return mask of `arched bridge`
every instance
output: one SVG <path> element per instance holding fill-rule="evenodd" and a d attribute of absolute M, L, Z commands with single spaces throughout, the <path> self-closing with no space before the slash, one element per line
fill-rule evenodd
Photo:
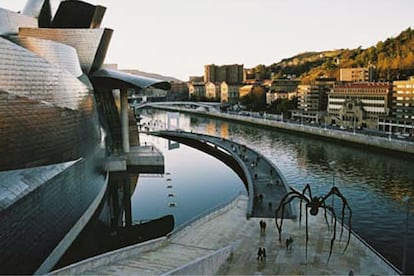
<path fill-rule="evenodd" d="M 247 217 L 251 217 L 274 218 L 275 210 L 279 205 L 280 201 L 287 192 L 288 187 L 285 179 L 277 167 L 272 162 L 262 155 L 254 150 L 236 142 L 223 138 L 198 133 L 179 131 L 161 130 L 163 131 L 156 131 L 148 132 L 148 134 L 161 137 L 179 142 L 201 150 L 221 160 L 234 170 L 238 174 L 245 184 L 249 197 L 247 212 Z M 289 204 L 285 217 L 289 218 L 293 217 L 292 209 Z"/>

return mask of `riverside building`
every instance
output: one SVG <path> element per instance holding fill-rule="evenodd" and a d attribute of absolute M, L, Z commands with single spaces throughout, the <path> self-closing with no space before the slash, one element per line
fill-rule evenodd
<path fill-rule="evenodd" d="M 320 123 L 324 118 L 326 114 L 327 100 L 327 95 L 331 89 L 334 85 L 336 80 L 329 78 L 323 78 L 319 79 L 316 79 L 313 84 L 303 84 L 298 86 L 298 90 L 297 94 L 298 100 L 298 110 L 292 110 L 292 119 L 303 122 Z"/>
<path fill-rule="evenodd" d="M 392 87 L 391 83 L 360 82 L 360 83 L 339 84 L 334 86 L 332 90 L 328 95 L 328 104 L 327 111 L 328 113 L 327 122 L 333 124 L 349 128 L 356 127 L 365 127 L 374 129 L 378 129 L 378 121 L 381 116 L 388 116 L 390 111 Z"/>
<path fill-rule="evenodd" d="M 414 76 L 412 76 L 407 80 L 401 80 L 393 82 L 393 90 L 391 112 L 390 116 L 386 116 L 379 118 L 379 129 L 386 132 L 390 133 L 394 133 L 398 135 L 402 135 L 404 137 L 414 137 Z"/>
<path fill-rule="evenodd" d="M 358 68 L 341 68 L 340 71 L 340 81 L 347 82 L 371 82 L 375 81 L 375 68 L 373 67 L 365 68 L 367 67 L 360 67 Z"/>
<path fill-rule="evenodd" d="M 220 86 L 221 96 L 221 103 L 226 104 L 237 104 L 239 100 L 239 90 L 241 86 L 241 84 L 230 84 L 226 82 L 222 82 Z"/>

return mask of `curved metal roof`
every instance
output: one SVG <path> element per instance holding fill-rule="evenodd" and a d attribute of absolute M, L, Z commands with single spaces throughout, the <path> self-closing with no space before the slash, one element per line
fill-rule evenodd
<path fill-rule="evenodd" d="M 103 68 L 93 73 L 90 77 L 92 82 L 105 82 L 105 87 L 114 89 L 129 88 L 133 88 L 144 89 L 150 87 L 150 86 L 156 88 L 164 90 L 168 90 L 172 87 L 169 82 L 151 78 L 141 76 L 127 73 L 116 70 Z"/>

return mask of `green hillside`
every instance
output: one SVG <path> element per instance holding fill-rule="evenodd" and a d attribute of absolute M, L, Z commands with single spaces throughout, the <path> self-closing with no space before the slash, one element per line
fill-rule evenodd
<path fill-rule="evenodd" d="M 379 80 L 390 80 L 403 79 L 410 75 L 414 75 L 414 32 L 410 27 L 402 32 L 396 38 L 389 38 L 384 41 L 380 41 L 374 46 L 364 49 L 360 47 L 356 49 L 343 49 L 319 52 L 308 52 L 299 54 L 293 57 L 282 60 L 269 66 L 259 65 L 255 67 L 256 71 L 260 73 L 264 78 L 269 78 L 273 75 L 278 77 L 282 77 L 288 75 L 295 75 L 305 82 L 311 81 L 319 77 L 335 77 L 339 80 L 339 68 L 376 66 Z"/>

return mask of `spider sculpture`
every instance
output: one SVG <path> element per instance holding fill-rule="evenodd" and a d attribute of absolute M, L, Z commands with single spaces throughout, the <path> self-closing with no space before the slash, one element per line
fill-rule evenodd
<path fill-rule="evenodd" d="M 312 197 L 311 189 L 309 184 L 307 184 L 301 193 L 290 186 L 291 191 L 286 194 L 282 199 L 275 213 L 275 221 L 279 236 L 279 240 L 281 243 L 281 235 L 284 216 L 284 210 L 286 205 L 296 198 L 300 198 L 299 220 L 299 224 L 301 224 L 302 212 L 302 201 L 305 201 L 305 205 L 306 237 L 306 255 L 307 257 L 308 243 L 309 238 L 308 233 L 308 215 L 307 208 L 309 208 L 309 212 L 312 216 L 316 216 L 318 213 L 320 208 L 324 209 L 324 216 L 329 230 L 329 224 L 327 216 L 327 210 L 330 211 L 333 219 L 333 235 L 330 244 L 330 250 L 328 258 L 328 263 L 331 256 L 334 242 L 336 238 L 336 231 L 337 217 L 335 211 L 332 206 L 326 204 L 327 199 L 332 196 L 338 196 L 342 201 L 341 230 L 340 238 L 342 238 L 344 224 L 345 208 L 347 208 L 349 213 L 348 219 L 349 219 L 348 223 L 349 229 L 347 242 L 344 251 L 346 250 L 350 242 L 351 224 L 351 220 L 352 212 L 346 198 L 341 193 L 338 188 L 334 186 L 329 192 L 329 193 L 322 197 Z M 304 193 L 308 192 L 309 196 Z"/>

